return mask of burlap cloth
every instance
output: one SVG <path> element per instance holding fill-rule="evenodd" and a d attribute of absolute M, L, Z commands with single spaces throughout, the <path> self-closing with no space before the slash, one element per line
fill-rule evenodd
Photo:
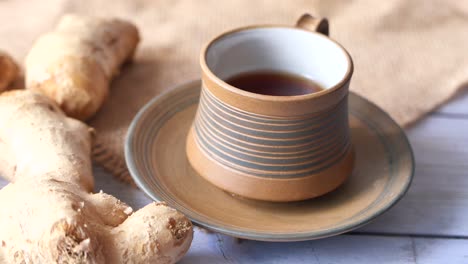
<path fill-rule="evenodd" d="M 23 0 L 19 1 L 0 1 L 0 48 L 9 52 L 21 62 L 37 36 L 53 28 L 61 15 L 66 12 L 121 17 L 132 21 L 138 25 L 142 38 L 134 63 L 124 68 L 121 74 L 113 83 L 110 97 L 96 117 L 90 122 L 98 131 L 95 152 L 95 160 L 118 177 L 131 182 L 125 166 L 123 151 L 124 138 L 129 124 L 138 110 L 154 96 L 177 85 L 199 77 L 198 57 L 201 45 L 211 38 L 228 29 L 255 24 L 293 24 L 303 12 L 329 17 L 331 24 L 331 36 L 345 46 L 354 58 L 355 71 L 351 86 L 353 91 L 371 100 L 383 108 L 403 126 L 416 120 L 452 97 L 468 81 L 468 1 L 428 1 L 424 0 L 374 1 L 259 1 L 251 0 L 161 1 L 149 0 L 119 1 L 47 0 L 37 1 Z"/>

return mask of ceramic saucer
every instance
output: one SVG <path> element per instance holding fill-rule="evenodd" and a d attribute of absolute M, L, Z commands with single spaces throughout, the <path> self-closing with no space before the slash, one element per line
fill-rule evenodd
<path fill-rule="evenodd" d="M 316 239 L 343 233 L 364 225 L 387 210 L 403 196 L 410 185 L 413 176 L 414 162 L 411 148 L 403 131 L 388 115 L 372 103 L 353 93 L 349 94 L 350 120 L 352 139 L 356 153 L 356 163 L 352 176 L 338 189 L 326 195 L 306 201 L 287 203 L 261 202 L 234 196 L 221 190 L 207 182 L 192 169 L 187 159 L 185 151 L 186 138 L 197 108 L 200 91 L 200 81 L 195 81 L 173 89 L 153 99 L 137 114 L 131 125 L 126 139 L 125 150 L 126 161 L 131 174 L 138 186 L 154 200 L 165 201 L 197 223 L 211 230 L 241 238 L 269 241 L 295 241 Z"/>

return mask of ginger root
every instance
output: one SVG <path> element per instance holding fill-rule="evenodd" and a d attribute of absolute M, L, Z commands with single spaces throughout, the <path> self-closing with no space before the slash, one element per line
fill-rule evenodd
<path fill-rule="evenodd" d="M 181 214 L 162 203 L 153 203 L 133 213 L 131 208 L 111 195 L 103 193 L 91 193 L 93 186 L 92 170 L 90 157 L 92 130 L 82 122 L 65 116 L 57 104 L 45 96 L 29 90 L 16 90 L 0 94 L 0 161 L 3 176 L 12 182 L 0 190 L 0 263 L 172 263 L 178 261 L 188 250 L 193 236 L 192 223 Z"/>
<path fill-rule="evenodd" d="M 16 64 L 13 60 L 9 55 L 5 53 L 0 51 L 0 93 L 6 90 L 11 83 L 15 80 L 19 72 L 18 66 Z"/>
<path fill-rule="evenodd" d="M 117 74 L 119 66 L 131 57 L 138 42 L 138 31 L 132 24 L 118 20 L 107 20 L 69 15 L 64 17 L 55 31 L 40 38 L 29 53 L 26 60 L 26 83 L 28 90 L 7 91 L 0 95 L 0 175 L 12 182 L 0 190 L 0 263 L 175 263 L 187 252 L 193 237 L 192 224 L 185 216 L 163 203 L 152 203 L 135 212 L 127 205 L 116 198 L 103 192 L 93 193 L 94 181 L 90 156 L 93 130 L 80 121 L 66 116 L 64 112 L 73 117 L 84 119 L 91 117 L 99 108 L 107 95 L 111 78 Z M 0 54 L 0 86 L 7 79 L 2 62 Z"/>
<path fill-rule="evenodd" d="M 118 74 L 120 66 L 132 57 L 139 41 L 139 35 L 136 27 L 128 22 L 116 19 L 104 19 L 74 15 L 65 15 L 53 32 L 41 36 L 35 43 L 26 58 L 25 68 L 26 72 L 26 88 L 39 91 L 56 101 L 67 115 L 84 121 L 94 115 L 108 95 L 110 82 L 113 77 Z"/>

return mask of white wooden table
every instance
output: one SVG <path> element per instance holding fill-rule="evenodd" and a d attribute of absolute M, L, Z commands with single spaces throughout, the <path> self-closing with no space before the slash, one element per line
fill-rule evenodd
<path fill-rule="evenodd" d="M 239 240 L 225 235 L 204 232 L 200 229 L 195 229 L 195 237 L 190 250 L 181 262 L 185 264 L 250 263 L 343 263 L 349 264 L 356 263 L 445 263 L 449 264 L 468 263 L 468 91 L 453 101 L 432 114 L 407 130 L 416 157 L 416 174 L 412 185 L 406 196 L 393 208 L 370 224 L 349 234 L 314 241 L 291 243 L 273 243 Z M 110 193 L 137 209 L 151 201 L 142 192 L 115 181 L 111 175 L 96 166 L 95 173 L 97 184 L 96 189 Z M 0 182 L 2 187 L 6 182 Z"/>

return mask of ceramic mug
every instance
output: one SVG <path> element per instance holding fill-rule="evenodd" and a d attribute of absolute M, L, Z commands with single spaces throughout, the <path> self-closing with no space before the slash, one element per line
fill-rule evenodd
<path fill-rule="evenodd" d="M 216 186 L 230 193 L 253 199 L 272 201 L 298 201 L 322 195 L 338 187 L 353 172 L 354 154 L 350 139 L 347 98 L 349 85 L 353 70 L 352 58 L 343 47 L 328 37 L 328 22 L 306 14 L 300 18 L 295 27 L 281 26 L 254 26 L 228 31 L 210 41 L 201 51 L 202 87 L 200 101 L 196 116 L 187 138 L 186 152 L 191 165 L 203 177 Z M 322 86 L 323 90 L 305 95 L 287 96 L 275 96 L 252 93 L 229 85 L 225 80 L 238 74 L 265 70 L 279 71 L 308 77 Z"/>

